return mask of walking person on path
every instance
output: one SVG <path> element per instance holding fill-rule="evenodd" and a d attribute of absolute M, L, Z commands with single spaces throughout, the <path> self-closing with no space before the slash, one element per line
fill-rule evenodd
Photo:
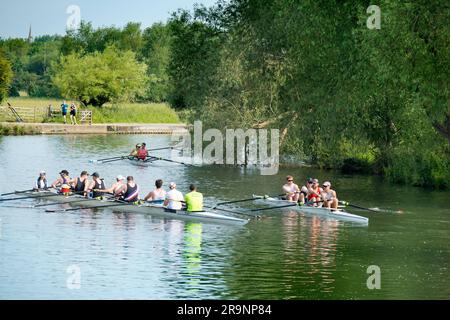
<path fill-rule="evenodd" d="M 66 116 L 67 114 L 68 106 L 66 102 L 67 101 L 63 101 L 63 103 L 61 105 L 61 110 L 64 121 L 64 124 L 68 123 L 67 122 Z"/>
<path fill-rule="evenodd" d="M 77 113 L 76 105 L 73 102 L 70 107 L 70 117 L 72 125 L 77 125 L 76 115 Z"/>

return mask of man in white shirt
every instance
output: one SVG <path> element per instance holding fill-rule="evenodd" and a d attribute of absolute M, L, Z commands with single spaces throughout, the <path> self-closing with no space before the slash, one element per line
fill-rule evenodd
<path fill-rule="evenodd" d="M 176 190 L 176 184 L 172 181 L 169 185 L 170 191 L 166 192 L 166 197 L 163 205 L 168 209 L 177 210 L 181 210 L 182 208 L 182 203 L 184 200 L 183 194 L 180 191 Z"/>

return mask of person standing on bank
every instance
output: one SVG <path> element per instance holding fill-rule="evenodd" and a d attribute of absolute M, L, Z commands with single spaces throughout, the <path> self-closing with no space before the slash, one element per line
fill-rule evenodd
<path fill-rule="evenodd" d="M 70 118 L 72 125 L 77 125 L 76 115 L 77 113 L 76 105 L 73 102 L 70 107 Z"/>
<path fill-rule="evenodd" d="M 67 119 L 66 119 L 68 108 L 68 106 L 65 100 L 64 100 L 62 104 L 61 105 L 61 112 L 63 117 L 64 123 L 65 124 L 67 123 Z"/>

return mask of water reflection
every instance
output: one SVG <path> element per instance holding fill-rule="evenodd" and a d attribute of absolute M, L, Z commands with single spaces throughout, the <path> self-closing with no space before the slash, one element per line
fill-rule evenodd
<path fill-rule="evenodd" d="M 64 165 L 75 177 L 81 170 L 99 171 L 109 186 L 117 175 L 134 175 L 144 194 L 153 189 L 155 180 L 176 181 L 181 192 L 186 192 L 190 183 L 197 183 L 208 201 L 243 199 L 254 194 L 277 194 L 286 174 L 293 174 L 298 181 L 307 176 L 331 179 L 342 198 L 362 205 L 405 210 L 405 215 L 366 213 L 370 220 L 369 227 L 357 227 L 349 223 L 290 211 L 264 212 L 263 219 L 253 221 L 241 228 L 193 223 L 164 219 L 142 214 L 119 213 L 109 209 L 46 213 L 44 208 L 7 208 L 8 203 L 0 204 L 0 217 L 2 221 L 2 238 L 0 242 L 0 298 L 48 298 L 105 299 L 116 298 L 195 299 L 236 298 L 249 299 L 351 299 L 392 298 L 399 299 L 424 298 L 449 299 L 448 262 L 450 258 L 450 224 L 449 193 L 425 191 L 421 189 L 387 185 L 377 177 L 351 176 L 309 168 L 281 168 L 276 176 L 262 176 L 256 171 L 228 167 L 210 166 L 195 168 L 162 164 L 145 167 L 131 165 L 128 160 L 104 164 L 89 163 L 89 159 L 105 158 L 126 152 L 136 143 L 146 141 L 149 148 L 170 144 L 169 136 L 119 136 L 44 136 L 0 138 L 1 171 L 0 193 L 29 188 L 39 170 L 47 168 L 49 178 L 54 178 Z M 66 290 L 67 265 L 79 264 L 83 272 L 82 291 Z M 382 289 L 377 291 L 366 289 L 367 265 L 378 264 L 382 269 Z M 25 200 L 17 205 L 25 207 L 40 201 Z M 54 209 L 71 208 L 69 204 L 50 207 Z M 160 156 L 169 157 L 171 152 L 161 151 Z M 242 207 L 251 207 L 252 203 L 243 203 Z M 33 149 L 33 159 L 28 158 Z"/>

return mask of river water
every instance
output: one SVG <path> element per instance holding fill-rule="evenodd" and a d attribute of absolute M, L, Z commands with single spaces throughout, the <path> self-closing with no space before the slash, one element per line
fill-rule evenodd
<path fill-rule="evenodd" d="M 119 135 L 100 136 L 46 136 L 0 137 L 0 193 L 30 188 L 40 170 L 46 170 L 50 179 L 56 178 L 60 169 L 68 169 L 73 177 L 83 170 L 98 171 L 109 185 L 117 174 L 133 175 L 143 191 L 151 191 L 154 179 L 161 178 L 167 183 L 174 180 L 184 194 L 191 182 L 197 184 L 209 203 L 250 197 L 254 194 L 278 194 L 287 174 L 293 174 L 299 183 L 308 176 L 331 180 L 340 198 L 362 206 L 383 208 L 389 211 L 377 213 L 348 208 L 350 212 L 369 217 L 369 226 L 364 226 L 297 213 L 288 210 L 264 211 L 261 219 L 254 219 L 242 227 L 177 221 L 136 214 L 116 213 L 112 209 L 84 210 L 55 213 L 45 212 L 45 208 L 29 208 L 35 201 L 27 199 L 13 202 L 0 202 L 0 299 L 295 299 L 450 299 L 450 193 L 388 184 L 376 177 L 347 175 L 305 167 L 297 168 L 281 168 L 277 175 L 263 176 L 256 170 L 215 166 L 190 167 L 164 162 L 145 167 L 122 161 L 100 164 L 90 163 L 88 159 L 96 159 L 123 154 L 138 142 L 146 141 L 150 147 L 167 146 L 171 139 L 167 136 Z M 373 271 L 369 267 L 379 270 L 379 288 L 369 289 L 367 282 Z M 169 151 L 158 151 L 159 156 L 169 156 Z M 240 208 L 252 207 L 252 203 L 242 203 Z"/>

